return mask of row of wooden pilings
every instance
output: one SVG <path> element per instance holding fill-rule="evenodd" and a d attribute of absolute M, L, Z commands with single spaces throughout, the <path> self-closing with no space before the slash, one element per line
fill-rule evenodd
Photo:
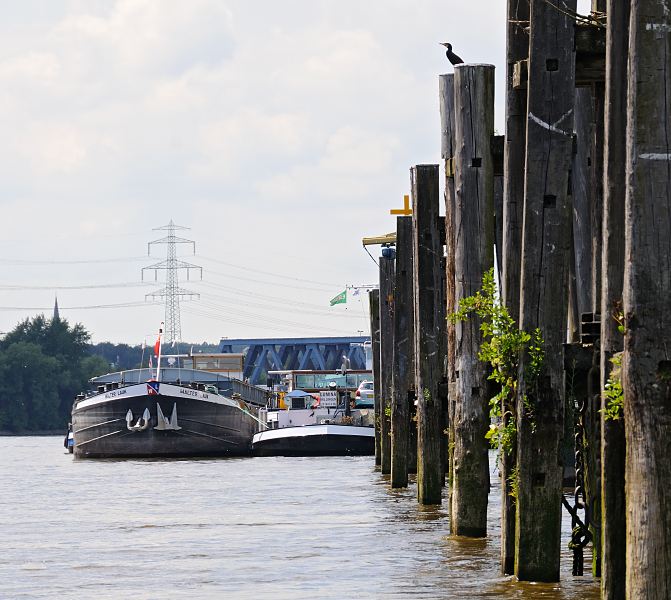
<path fill-rule="evenodd" d="M 503 305 L 524 332 L 540 331 L 545 356 L 534 386 L 529 383 L 530 353 L 520 352 L 516 398 L 500 408 L 504 419 L 512 419 L 517 427 L 514 450 L 499 455 L 502 496 L 501 571 L 523 580 L 558 581 L 562 500 L 578 524 L 577 541 L 593 541 L 592 574 L 600 576 L 603 598 L 667 598 L 671 591 L 671 300 L 671 79 L 671 8 L 669 0 L 594 0 L 590 22 L 576 18 L 576 0 L 507 0 L 506 138 L 494 136 L 494 67 L 486 64 L 458 64 L 453 75 L 440 75 L 441 144 L 445 186 L 445 217 L 440 217 L 439 165 L 417 165 L 410 169 L 412 215 L 397 217 L 396 244 L 381 251 L 379 291 L 370 293 L 377 417 L 376 462 L 395 488 L 408 486 L 408 473 L 416 473 L 418 502 L 437 505 L 447 498 L 452 534 L 468 536 L 487 535 L 489 397 L 493 395 L 488 366 L 477 358 L 483 337 L 477 317 L 451 325 L 445 317 L 481 288 L 483 275 L 496 264 Z M 621 381 L 624 409 L 607 417 L 606 387 Z M 577 482 L 572 504 L 563 498 L 563 484 L 570 467 L 575 468 Z M 621 352 L 621 374 L 610 362 Z M 582 574 L 578 558 L 573 573 Z"/>

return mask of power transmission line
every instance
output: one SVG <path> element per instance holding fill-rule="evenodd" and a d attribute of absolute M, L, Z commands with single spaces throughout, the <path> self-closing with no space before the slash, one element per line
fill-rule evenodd
<path fill-rule="evenodd" d="M 144 281 L 144 270 L 153 270 L 157 281 L 159 270 L 166 270 L 166 285 L 160 290 L 147 294 L 144 298 L 165 298 L 165 342 L 181 341 L 181 322 L 179 301 L 180 297 L 199 298 L 199 294 L 179 287 L 178 280 L 178 270 L 186 269 L 188 281 L 191 269 L 198 269 L 202 280 L 202 267 L 177 259 L 176 244 L 192 244 L 195 255 L 195 242 L 174 235 L 176 230 L 186 230 L 190 228 L 176 225 L 171 219 L 170 224 L 153 229 L 169 232 L 167 236 L 148 243 L 148 255 L 151 255 L 151 246 L 155 244 L 167 244 L 167 260 L 142 268 L 142 277 Z"/>

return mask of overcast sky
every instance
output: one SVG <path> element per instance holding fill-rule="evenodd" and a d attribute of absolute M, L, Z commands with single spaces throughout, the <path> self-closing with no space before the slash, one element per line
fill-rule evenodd
<path fill-rule="evenodd" d="M 201 294 L 201 300 L 182 304 L 182 337 L 189 341 L 217 341 L 222 337 L 353 335 L 368 329 L 366 293 L 332 308 L 328 301 L 347 285 L 375 283 L 378 269 L 360 245 L 363 236 L 393 231 L 395 222 L 388 209 L 399 206 L 408 190 L 410 165 L 439 162 L 438 74 L 452 71 L 438 42 L 449 41 L 466 61 L 497 65 L 496 128 L 503 134 L 503 65 L 505 57 L 505 1 L 462 2 L 455 0 L 26 0 L 4 3 L 0 29 L 0 185 L 3 222 L 0 244 L 0 331 L 9 331 L 21 318 L 51 310 L 56 292 L 63 317 L 84 324 L 95 341 L 138 343 L 154 333 L 163 317 L 163 306 L 143 303 L 151 287 L 141 281 L 141 268 L 165 258 L 165 246 L 156 247 L 148 259 L 146 243 L 164 234 L 151 230 L 172 220 L 191 229 L 180 234 L 196 242 L 195 257 L 185 245 L 181 259 L 203 266 L 203 280 L 196 274 L 179 285 Z M 127 304 L 106 308 L 72 308 Z"/>

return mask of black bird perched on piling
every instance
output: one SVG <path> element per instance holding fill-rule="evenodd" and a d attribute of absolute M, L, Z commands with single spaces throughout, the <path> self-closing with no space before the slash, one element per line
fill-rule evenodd
<path fill-rule="evenodd" d="M 439 43 L 447 48 L 446 56 L 453 66 L 465 62 L 461 58 L 452 51 L 452 45 L 449 43 Z"/>

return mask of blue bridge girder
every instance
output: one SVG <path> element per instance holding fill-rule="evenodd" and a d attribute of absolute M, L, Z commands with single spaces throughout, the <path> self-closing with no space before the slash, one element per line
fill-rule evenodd
<path fill-rule="evenodd" d="M 342 366 L 342 357 L 346 356 L 350 360 L 349 369 L 366 370 L 366 358 L 363 344 L 370 341 L 370 337 L 362 336 L 352 337 L 324 337 L 314 338 L 222 339 L 220 349 L 221 353 L 245 353 L 243 377 L 251 383 L 256 385 L 265 383 L 267 372 L 273 370 L 337 370 Z"/>

